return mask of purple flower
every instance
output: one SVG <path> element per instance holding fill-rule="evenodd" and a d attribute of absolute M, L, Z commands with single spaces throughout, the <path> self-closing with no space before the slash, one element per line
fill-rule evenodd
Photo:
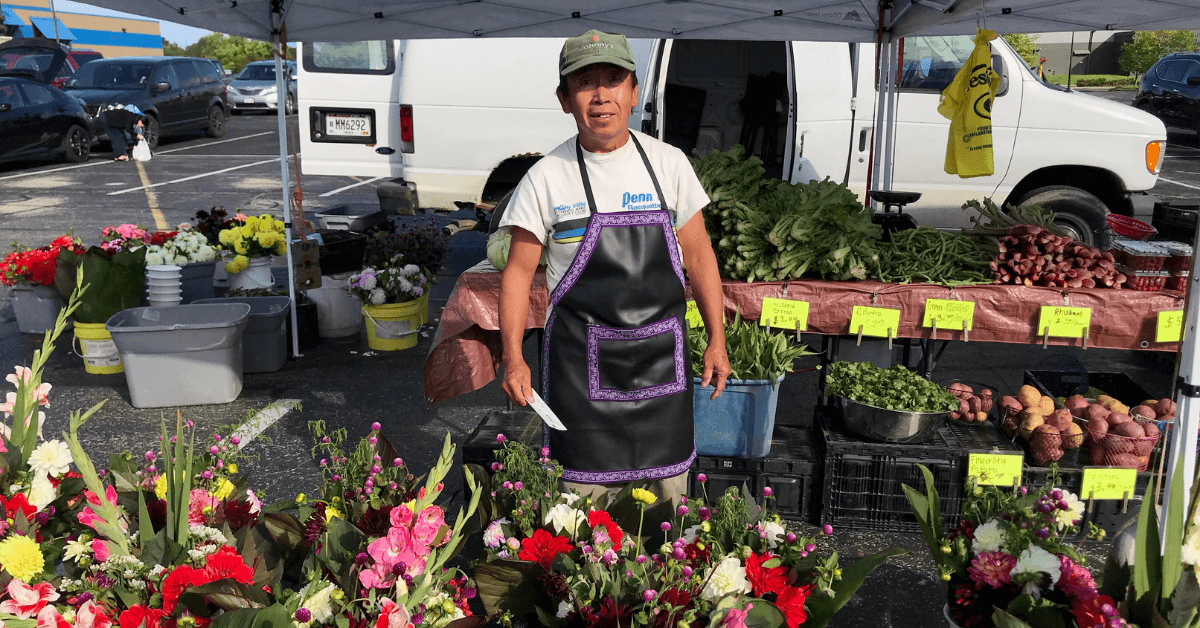
<path fill-rule="evenodd" d="M 1000 588 L 1010 582 L 1010 573 L 1016 562 L 1016 558 L 1009 554 L 1002 551 L 985 551 L 978 554 L 971 562 L 968 570 L 971 580 L 978 584 L 995 588 Z"/>
<path fill-rule="evenodd" d="M 147 462 L 152 462 L 156 460 L 157 454 L 153 451 L 145 451 L 144 457 Z"/>
<path fill-rule="evenodd" d="M 340 475 L 336 474 L 335 474 L 331 477 L 331 481 L 335 482 L 339 482 L 342 479 Z"/>
<path fill-rule="evenodd" d="M 295 620 L 301 623 L 307 623 L 311 621 L 311 613 L 308 609 L 304 608 L 300 608 L 294 613 Z"/>
<path fill-rule="evenodd" d="M 402 458 L 396 458 L 392 461 L 394 467 L 400 467 L 404 465 L 404 462 Z"/>
<path fill-rule="evenodd" d="M 635 560 L 638 564 L 643 564 L 647 561 L 647 557 L 644 555 L 638 555 Z"/>
<path fill-rule="evenodd" d="M 373 445 L 378 443 L 378 439 L 373 436 L 368 439 L 369 443 Z"/>
<path fill-rule="evenodd" d="M 693 574 L 693 569 L 689 566 L 684 566 L 681 571 L 684 578 L 690 578 Z"/>
<path fill-rule="evenodd" d="M 361 566 L 370 563 L 370 557 L 367 553 L 363 552 L 359 552 L 355 557 L 355 563 Z"/>
<path fill-rule="evenodd" d="M 398 486 L 397 482 L 393 481 L 389 483 L 388 488 L 393 491 L 397 490 Z M 492 492 L 493 497 L 494 496 L 494 492 Z"/>
<path fill-rule="evenodd" d="M 665 532 L 670 530 L 671 526 L 670 522 L 663 521 L 660 525 L 660 529 Z"/>
<path fill-rule="evenodd" d="M 213 478 L 213 473 L 209 470 L 204 470 L 201 475 L 203 479 L 210 480 Z"/>
<path fill-rule="evenodd" d="M 381 467 L 378 465 L 373 465 L 370 470 L 371 475 L 372 474 L 377 474 L 381 472 Z"/>
<path fill-rule="evenodd" d="M 711 513 L 710 509 L 706 506 L 701 506 L 698 511 L 698 513 L 702 520 L 707 520 L 711 517 Z"/>
<path fill-rule="evenodd" d="M 378 422 L 373 422 L 371 425 L 371 429 L 374 431 L 379 431 L 381 428 L 381 424 Z"/>
<path fill-rule="evenodd" d="M 689 512 L 689 508 L 685 505 L 680 505 L 677 509 L 677 515 L 681 517 L 686 516 Z"/>
<path fill-rule="evenodd" d="M 680 498 L 680 503 L 686 505 L 688 502 L 687 496 L 685 495 L 681 495 Z"/>
<path fill-rule="evenodd" d="M 648 589 L 642 592 L 642 597 L 645 602 L 650 602 L 656 598 L 658 594 L 654 589 Z"/>
<path fill-rule="evenodd" d="M 44 511 L 40 511 L 36 513 L 34 518 L 36 523 L 40 526 L 44 526 L 48 523 L 50 516 L 49 512 Z"/>
<path fill-rule="evenodd" d="M 828 536 L 833 534 L 833 528 L 830 524 L 826 524 L 822 527 L 822 531 L 824 535 Z"/>
<path fill-rule="evenodd" d="M 773 494 L 773 490 L 771 487 L 767 486 L 762 489 L 762 493 L 763 497 L 771 497 Z"/>
<path fill-rule="evenodd" d="M 540 450 L 540 455 L 543 457 L 549 457 L 550 453 L 550 451 L 548 447 L 542 447 Z"/>
<path fill-rule="evenodd" d="M 521 481 L 518 481 L 513 484 L 513 487 L 517 490 L 521 490 L 525 487 Z"/>
<path fill-rule="evenodd" d="M 186 427 L 191 428 L 195 427 L 194 426 L 194 422 L 192 420 L 188 420 L 187 422 L 186 420 Z"/>
<path fill-rule="evenodd" d="M 1028 489 L 1026 487 L 1022 486 L 1018 488 L 1018 492 L 1023 496 L 1027 494 L 1028 493 Z"/>
<path fill-rule="evenodd" d="M 1045 528 L 1041 528 L 1035 532 L 1036 536 L 1043 540 L 1049 538 L 1049 531 Z"/>
<path fill-rule="evenodd" d="M 222 439 L 221 435 L 218 433 L 214 434 L 213 435 L 213 439 L 214 441 L 219 443 Z"/>
<path fill-rule="evenodd" d="M 1063 494 L 1061 490 L 1055 489 L 1051 491 L 1050 495 L 1055 501 L 1063 499 Z"/>
<path fill-rule="evenodd" d="M 791 544 L 796 542 L 797 538 L 795 534 L 790 532 L 786 535 L 785 539 L 788 544 Z"/>
<path fill-rule="evenodd" d="M 815 551 L 816 547 L 814 543 L 807 543 L 804 548 L 804 550 L 808 552 L 812 552 Z"/>
<path fill-rule="evenodd" d="M 501 463 L 497 462 L 493 462 L 491 465 L 491 468 L 493 472 L 497 472 L 501 470 L 503 467 Z"/>
<path fill-rule="evenodd" d="M 677 547 L 673 548 L 672 557 L 677 560 L 683 560 L 686 556 L 686 552 L 681 548 Z"/>
<path fill-rule="evenodd" d="M 696 476 L 697 481 L 701 483 L 703 483 L 707 481 L 707 477 L 705 473 L 701 473 Z"/>
<path fill-rule="evenodd" d="M 505 481 L 504 483 L 503 481 L 502 487 L 505 489 L 511 490 L 513 488 L 513 484 L 509 481 Z"/>
<path fill-rule="evenodd" d="M 500 443 L 504 443 L 507 439 L 505 435 L 503 434 L 498 434 L 496 437 L 496 441 Z"/>
<path fill-rule="evenodd" d="M 323 444 L 327 444 L 331 441 L 330 440 L 328 436 L 323 436 L 325 437 L 322 437 L 321 441 Z"/>
<path fill-rule="evenodd" d="M 89 592 L 85 591 L 78 596 L 78 603 L 82 605 L 88 601 L 94 599 L 94 596 Z"/>
<path fill-rule="evenodd" d="M 327 466 L 328 462 L 327 459 L 322 458 L 319 462 L 320 466 L 325 467 L 323 466 Z"/>
<path fill-rule="evenodd" d="M 209 449 L 209 453 L 213 455 L 215 455 L 219 454 L 220 450 L 218 446 L 216 445 L 212 445 Z"/>
<path fill-rule="evenodd" d="M 1106 628 L 1123 628 L 1125 625 L 1120 617 L 1113 616 L 1108 618 L 1105 622 Z"/>
<path fill-rule="evenodd" d="M 372 490 L 373 489 L 375 485 L 373 480 L 369 478 L 364 482 L 364 488 L 368 491 Z"/>
<path fill-rule="evenodd" d="M 423 612 L 418 612 L 413 614 L 411 618 L 412 623 L 416 626 L 418 626 L 424 623 L 424 616 Z"/>

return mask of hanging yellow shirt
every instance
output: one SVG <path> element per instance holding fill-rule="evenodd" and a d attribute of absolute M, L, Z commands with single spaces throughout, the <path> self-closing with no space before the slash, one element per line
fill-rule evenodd
<path fill-rule="evenodd" d="M 994 31 L 980 29 L 975 38 L 975 48 L 952 82 L 943 92 L 937 112 L 951 120 L 944 168 L 946 172 L 965 178 L 991 175 L 994 171 L 991 114 L 994 96 L 1001 79 L 992 69 L 990 43 L 997 35 Z"/>

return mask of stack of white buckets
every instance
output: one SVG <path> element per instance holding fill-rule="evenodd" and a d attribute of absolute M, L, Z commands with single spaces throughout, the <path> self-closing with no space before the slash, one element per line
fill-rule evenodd
<path fill-rule="evenodd" d="M 182 301 L 181 275 L 182 267 L 175 265 L 151 265 L 146 267 L 146 280 L 149 306 L 172 306 L 179 305 Z"/>

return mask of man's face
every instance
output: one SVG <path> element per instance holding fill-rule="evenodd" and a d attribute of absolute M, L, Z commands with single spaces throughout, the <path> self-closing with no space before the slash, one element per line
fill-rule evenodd
<path fill-rule="evenodd" d="M 564 112 L 573 115 L 577 124 L 581 145 L 591 152 L 609 152 L 623 146 L 628 136 L 628 121 L 632 108 L 638 104 L 638 91 L 631 72 L 611 64 L 593 64 L 567 76 L 567 94 L 557 93 Z"/>

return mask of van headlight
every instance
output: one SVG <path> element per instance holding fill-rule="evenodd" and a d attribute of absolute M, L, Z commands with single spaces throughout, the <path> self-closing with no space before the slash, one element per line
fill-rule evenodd
<path fill-rule="evenodd" d="M 1145 161 L 1147 170 L 1152 174 L 1158 175 L 1163 161 L 1163 141 L 1152 141 L 1147 144 L 1145 150 Z"/>

